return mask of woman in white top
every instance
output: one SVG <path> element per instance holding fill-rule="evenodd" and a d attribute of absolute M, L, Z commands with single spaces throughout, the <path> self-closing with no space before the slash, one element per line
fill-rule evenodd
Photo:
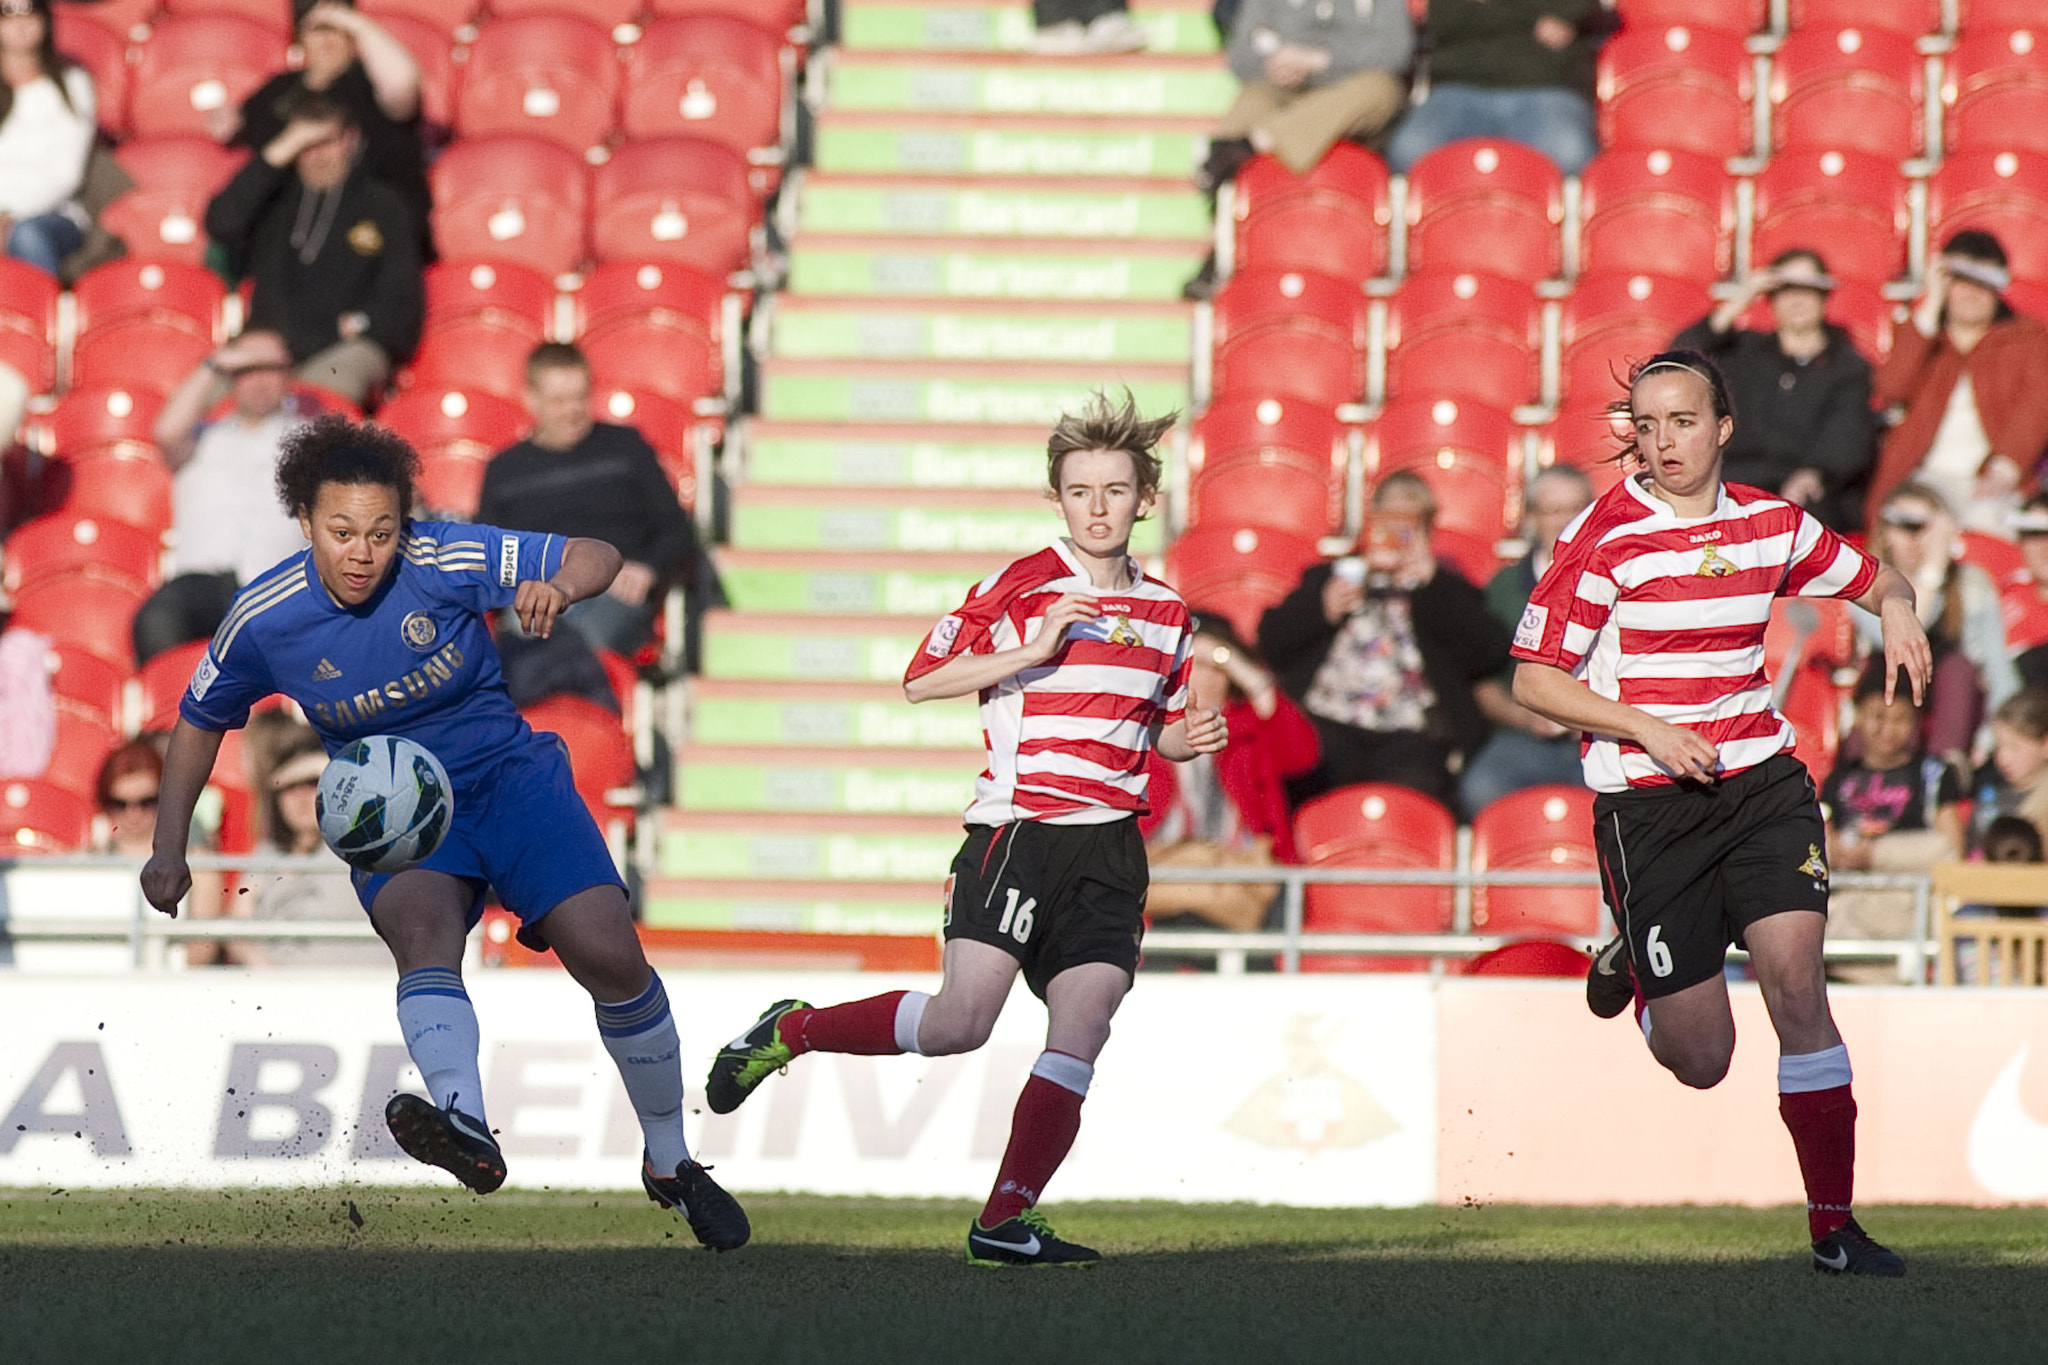
<path fill-rule="evenodd" d="M 56 53 L 49 0 L 0 0 L 0 234 L 5 236 L 7 254 L 56 275 L 63 258 L 81 246 L 89 220 L 76 201 L 96 132 L 96 101 L 92 80 L 83 68 Z"/>

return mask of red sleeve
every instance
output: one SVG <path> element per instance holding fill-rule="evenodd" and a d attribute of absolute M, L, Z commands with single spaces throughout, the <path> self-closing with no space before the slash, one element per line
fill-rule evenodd
<path fill-rule="evenodd" d="M 1515 660 L 1550 665 L 1568 671 L 1575 670 L 1612 609 L 1619 590 L 1602 565 L 1595 528 L 1583 522 L 1567 532 L 1573 539 L 1560 538 L 1552 562 L 1532 593 L 1515 633 L 1511 655 Z"/>
<path fill-rule="evenodd" d="M 1781 596 L 1831 597 L 1854 601 L 1869 591 L 1879 572 L 1879 561 L 1857 549 L 1810 514 L 1800 510 Z"/>
<path fill-rule="evenodd" d="M 999 648 L 1021 644 L 1022 621 L 1016 622 L 1018 638 L 1001 647 L 994 639 L 1001 624 L 1026 591 L 1044 578 L 1034 557 L 1012 565 L 978 584 L 958 610 L 940 619 L 924 639 L 906 669 L 904 681 L 909 682 L 933 670 L 957 655 L 995 652 Z"/>
<path fill-rule="evenodd" d="M 1248 702 L 1232 706 L 1229 714 L 1232 745 L 1255 741 L 1265 748 L 1271 759 L 1276 775 L 1286 778 L 1310 771 L 1320 759 L 1320 741 L 1314 726 L 1296 704 L 1276 690 L 1274 715 L 1262 721 Z"/>

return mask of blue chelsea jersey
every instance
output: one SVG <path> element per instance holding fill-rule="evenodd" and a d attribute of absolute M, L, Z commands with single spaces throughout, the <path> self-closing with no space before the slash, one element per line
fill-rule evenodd
<path fill-rule="evenodd" d="M 410 522 L 401 536 L 394 567 L 376 594 L 358 608 L 343 607 L 319 583 L 308 549 L 284 561 L 241 591 L 199 664 L 180 706 L 181 716 L 194 726 L 217 731 L 245 725 L 252 705 L 273 692 L 288 696 L 302 707 L 330 754 L 354 739 L 380 733 L 403 735 L 425 746 L 441 760 L 459 790 L 532 734 L 509 697 L 483 614 L 512 604 L 519 581 L 548 579 L 559 569 L 567 542 L 562 536 L 445 522 Z"/>

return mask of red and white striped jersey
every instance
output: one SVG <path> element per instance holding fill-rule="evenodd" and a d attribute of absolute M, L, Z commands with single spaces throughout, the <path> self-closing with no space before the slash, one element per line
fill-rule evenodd
<path fill-rule="evenodd" d="M 1600 696 L 1615 699 L 1704 736 L 1718 748 L 1722 775 L 1732 775 L 1794 747 L 1794 729 L 1773 707 L 1764 666 L 1764 635 L 1774 599 L 1780 596 L 1856 598 L 1872 587 L 1879 565 L 1792 503 L 1744 485 L 1724 485 L 1711 515 L 1683 518 L 1631 476 L 1604 493 L 1566 529 L 1516 631 L 1513 657 L 1565 669 Z M 1631 741 L 1590 733 L 1581 739 L 1586 784 L 1601 792 L 1671 784 L 1675 776 Z"/>
<path fill-rule="evenodd" d="M 1146 770 L 1154 729 L 1179 721 L 1186 707 L 1191 641 L 1189 612 L 1179 595 L 1130 562 L 1131 588 L 1119 593 L 1097 589 L 1064 542 L 1014 563 L 977 585 L 959 610 L 939 620 L 907 667 L 906 683 L 957 655 L 1000 653 L 1036 639 L 1044 614 L 1063 593 L 1086 593 L 1100 600 L 1101 617 L 1068 627 L 1066 644 L 1043 665 L 1022 670 L 980 693 L 980 715 L 989 759 L 964 818 L 969 825 L 999 825 L 1030 818 L 1056 824 L 1101 823 L 1146 812 Z"/>

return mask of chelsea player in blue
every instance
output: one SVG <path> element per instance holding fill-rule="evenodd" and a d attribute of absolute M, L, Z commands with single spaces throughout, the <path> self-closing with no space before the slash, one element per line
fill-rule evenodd
<path fill-rule="evenodd" d="M 459 974 L 466 934 L 479 918 L 487 884 L 521 920 L 520 940 L 553 951 L 594 1000 L 599 1031 L 620 1072 L 645 1134 L 642 1182 L 651 1200 L 682 1212 L 700 1243 L 725 1251 L 745 1244 L 751 1232 L 744 1210 L 690 1157 L 684 1134 L 678 1038 L 664 990 L 641 951 L 623 886 L 597 827 L 576 792 L 560 741 L 532 731 L 513 706 L 482 614 L 510 606 L 528 633 L 546 636 L 566 606 L 605 591 L 623 561 L 607 542 L 408 518 L 419 457 L 403 439 L 383 428 L 329 416 L 300 429 L 282 444 L 277 491 L 311 544 L 240 592 L 193 676 L 168 748 L 161 788 L 155 852 L 140 876 L 149 903 L 172 916 L 191 883 L 184 851 L 193 807 L 210 774 L 224 731 L 244 725 L 252 704 L 275 691 L 298 701 L 331 753 L 358 737 L 385 732 L 416 740 L 440 758 L 454 784 L 454 822 L 439 850 L 417 867 L 389 875 L 353 874 L 358 895 L 397 963 L 397 1019 L 433 1101 L 400 1093 L 385 1114 L 395 1139 L 413 1158 L 445 1169 L 478 1194 L 498 1189 L 506 1169 L 482 1108 L 478 1023 Z"/>

